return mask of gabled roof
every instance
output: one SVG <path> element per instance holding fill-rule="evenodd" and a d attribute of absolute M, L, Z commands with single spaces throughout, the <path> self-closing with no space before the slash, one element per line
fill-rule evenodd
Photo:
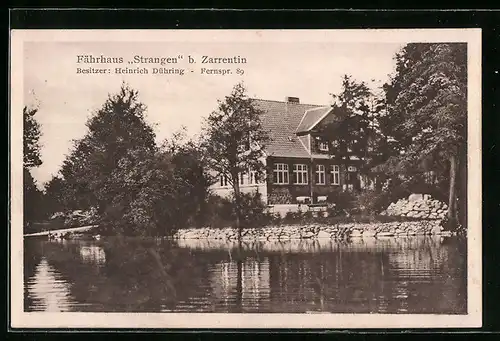
<path fill-rule="evenodd" d="M 326 108 L 319 105 L 306 104 L 291 102 L 285 102 L 257 99 L 253 99 L 253 104 L 259 109 L 263 111 L 262 120 L 263 129 L 267 131 L 271 140 L 266 146 L 265 152 L 270 156 L 295 157 L 311 157 L 306 148 L 299 139 L 296 133 L 299 126 L 305 115 L 306 111 L 313 109 L 317 109 Z"/>
<path fill-rule="evenodd" d="M 307 110 L 304 114 L 301 121 L 296 130 L 296 133 L 300 135 L 308 132 L 312 129 L 328 115 L 334 108 L 330 106 L 324 106 Z"/>

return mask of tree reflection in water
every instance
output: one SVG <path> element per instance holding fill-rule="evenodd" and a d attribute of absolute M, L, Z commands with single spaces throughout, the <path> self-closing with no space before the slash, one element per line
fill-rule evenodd
<path fill-rule="evenodd" d="M 25 310 L 43 309 L 38 296 L 33 294 L 33 288 L 37 281 L 36 270 L 43 259 L 66 284 L 70 301 L 69 308 L 76 311 L 116 311 L 245 312 L 296 312 L 317 311 L 363 313 L 466 313 L 466 271 L 465 242 L 456 239 L 422 238 L 413 237 L 397 239 L 359 239 L 341 242 L 329 240 L 310 241 L 268 242 L 233 244 L 223 241 L 208 241 L 182 240 L 178 242 L 129 239 L 109 239 L 97 242 L 71 241 L 63 243 L 40 241 L 27 242 L 25 257 Z"/>

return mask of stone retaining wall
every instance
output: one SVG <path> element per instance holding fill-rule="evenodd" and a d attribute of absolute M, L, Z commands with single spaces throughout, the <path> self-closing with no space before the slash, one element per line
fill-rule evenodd
<path fill-rule="evenodd" d="M 335 239 L 339 239 L 349 237 L 381 237 L 417 235 L 450 235 L 450 232 L 444 231 L 440 224 L 440 220 L 423 220 L 421 221 L 378 223 L 372 223 L 358 224 L 350 223 L 334 225 L 322 225 L 318 224 L 300 225 L 291 225 L 271 226 L 253 229 L 243 229 L 242 236 L 242 240 L 279 240 L 302 239 L 318 239 L 322 238 Z M 206 228 L 200 229 L 186 229 L 178 231 L 174 237 L 180 239 L 215 239 L 236 240 L 238 237 L 238 231 L 233 228 L 216 229 Z"/>

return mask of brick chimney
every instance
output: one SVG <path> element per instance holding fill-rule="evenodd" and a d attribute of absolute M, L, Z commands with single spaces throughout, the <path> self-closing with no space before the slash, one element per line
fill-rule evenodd
<path fill-rule="evenodd" d="M 286 102 L 289 103 L 300 103 L 300 101 L 298 97 L 293 97 L 287 96 L 285 99 Z"/>

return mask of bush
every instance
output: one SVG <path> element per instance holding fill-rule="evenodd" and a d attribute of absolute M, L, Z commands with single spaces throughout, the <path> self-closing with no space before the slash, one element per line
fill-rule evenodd
<path fill-rule="evenodd" d="M 261 194 L 257 192 L 251 193 L 242 193 L 240 199 L 240 208 L 241 218 L 240 222 L 243 227 L 255 227 L 264 225 L 273 222 L 280 222 L 282 217 L 266 212 L 267 207 L 262 200 Z M 232 195 L 228 198 L 224 198 L 216 195 L 211 195 L 208 200 L 205 220 L 206 224 L 212 227 L 217 227 L 221 228 L 230 226 L 235 224 L 236 219 L 235 203 L 234 195 Z"/>
<path fill-rule="evenodd" d="M 293 212 L 290 211 L 286 213 L 284 218 L 283 219 L 284 222 L 287 223 L 296 223 L 301 222 L 303 217 L 303 213 L 301 211 Z"/>
<path fill-rule="evenodd" d="M 335 205 L 329 205 L 327 209 L 329 215 L 333 216 L 337 216 L 349 214 L 352 214 L 356 206 L 355 203 L 355 196 L 352 192 L 344 191 L 340 189 L 336 189 L 328 195 L 327 202 Z"/>
<path fill-rule="evenodd" d="M 341 209 L 334 204 L 333 203 L 329 203 L 326 211 L 328 215 L 328 216 L 332 217 L 343 216 L 345 215 L 345 211 Z"/>
<path fill-rule="evenodd" d="M 372 190 L 367 190 L 358 194 L 356 198 L 356 205 L 362 214 L 366 215 L 370 215 L 377 214 L 384 210 L 389 206 L 392 201 L 391 195 L 389 193 Z"/>
<path fill-rule="evenodd" d="M 82 226 L 98 224 L 100 220 L 100 217 L 96 208 L 92 207 L 89 209 L 84 211 L 82 210 L 76 210 L 69 212 L 64 215 L 64 223 L 65 227 L 78 227 Z M 57 220 L 61 219 L 60 215 L 58 215 L 53 219 Z"/>
<path fill-rule="evenodd" d="M 232 213 L 233 208 L 230 200 L 216 195 L 210 195 L 207 200 L 205 208 L 204 217 L 204 224 L 200 224 L 196 227 L 206 227 L 207 225 L 213 228 L 221 228 L 226 227 L 230 225 L 233 218 Z"/>
<path fill-rule="evenodd" d="M 275 225 L 279 225 L 283 223 L 283 217 L 278 213 L 272 213 L 268 212 L 267 214 L 270 218 L 270 222 Z"/>
<path fill-rule="evenodd" d="M 327 211 L 318 211 L 317 214 L 316 218 L 315 218 L 318 223 L 325 223 L 325 225 L 328 221 L 329 215 Z"/>
<path fill-rule="evenodd" d="M 304 222 L 308 222 L 312 220 L 313 220 L 314 217 L 313 212 L 309 211 L 307 211 L 302 214 L 302 219 Z"/>
<path fill-rule="evenodd" d="M 460 235 L 465 235 L 467 234 L 467 230 L 466 226 L 463 226 L 458 220 L 450 219 L 447 215 L 445 218 L 441 220 L 440 225 L 441 226 L 443 227 L 445 231 L 452 231 L 457 233 Z"/>
<path fill-rule="evenodd" d="M 241 223 L 245 225 L 254 227 L 265 222 L 268 217 L 265 213 L 267 207 L 263 202 L 261 194 L 258 192 L 252 192 L 250 193 L 242 193 L 240 200 Z M 234 213 L 234 219 L 236 216 Z M 234 197 L 233 200 L 234 203 Z"/>

